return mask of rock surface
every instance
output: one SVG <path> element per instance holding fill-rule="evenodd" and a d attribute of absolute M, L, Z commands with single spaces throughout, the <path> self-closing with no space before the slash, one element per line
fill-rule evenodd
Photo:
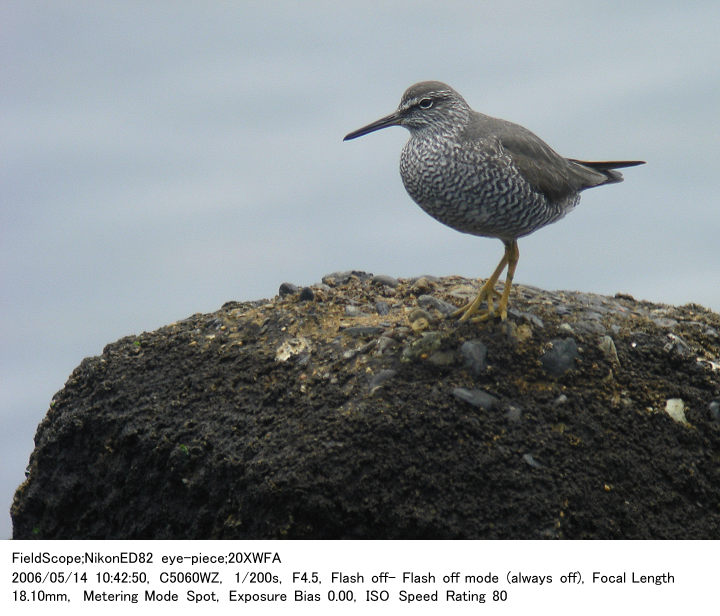
<path fill-rule="evenodd" d="M 107 346 L 101 356 L 84 359 L 55 398 L 37 433 L 26 480 L 18 489 L 12 508 L 14 538 L 720 538 L 720 316 L 695 305 L 671 307 L 615 297 L 514 286 L 508 322 L 460 323 L 445 318 L 449 305 L 462 305 L 475 293 L 475 283 L 458 277 L 402 279 L 356 272 L 337 272 L 304 289 L 288 283 L 273 301 L 227 303 L 217 313 L 196 315 L 153 332 L 127 337 Z"/>

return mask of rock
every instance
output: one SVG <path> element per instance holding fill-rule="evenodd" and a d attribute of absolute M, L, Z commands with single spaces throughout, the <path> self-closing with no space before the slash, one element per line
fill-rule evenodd
<path fill-rule="evenodd" d="M 395 347 L 398 343 L 393 339 L 387 336 L 383 335 L 377 340 L 376 354 L 381 355 L 386 351 Z"/>
<path fill-rule="evenodd" d="M 529 324 L 524 323 L 519 325 L 512 329 L 512 336 L 518 343 L 522 343 L 526 341 L 532 337 L 532 329 Z"/>
<path fill-rule="evenodd" d="M 303 287 L 300 291 L 299 300 L 303 302 L 306 301 L 313 301 L 315 298 L 315 294 L 313 290 L 309 287 Z"/>
<path fill-rule="evenodd" d="M 711 420 L 715 422 L 720 422 L 720 400 L 714 400 L 709 403 L 708 407 L 710 415 Z"/>
<path fill-rule="evenodd" d="M 428 277 L 424 276 L 417 279 L 411 284 L 410 289 L 411 292 L 417 295 L 426 294 L 435 287 L 435 282 Z"/>
<path fill-rule="evenodd" d="M 606 335 L 601 337 L 599 344 L 600 349 L 608 360 L 613 364 L 617 366 L 620 364 L 615 345 L 611 336 Z"/>
<path fill-rule="evenodd" d="M 555 339 L 551 341 L 551 348 L 544 353 L 541 357 L 541 362 L 544 369 L 553 376 L 560 376 L 569 370 L 575 367 L 576 360 L 579 356 L 576 341 L 572 338 L 567 338 L 563 339 Z"/>
<path fill-rule="evenodd" d="M 490 411 L 494 409 L 497 405 L 499 399 L 484 391 L 476 389 L 470 390 L 460 387 L 452 389 L 452 394 L 457 398 L 470 404 L 475 407 Z"/>
<path fill-rule="evenodd" d="M 366 272 L 353 270 L 346 271 L 334 272 L 323 276 L 322 282 L 332 287 L 348 283 L 353 278 L 360 281 L 365 281 L 372 278 L 372 274 Z"/>
<path fill-rule="evenodd" d="M 665 412 L 674 420 L 679 423 L 688 424 L 685 414 L 685 406 L 683 400 L 678 398 L 674 398 L 666 400 Z"/>
<path fill-rule="evenodd" d="M 423 331 L 428 329 L 430 325 L 429 321 L 424 317 L 420 317 L 415 319 L 411 322 L 411 328 L 415 333 L 419 333 Z"/>
<path fill-rule="evenodd" d="M 463 342 L 461 346 L 460 351 L 465 360 L 465 364 L 469 369 L 473 375 L 477 377 L 484 373 L 487 367 L 487 347 L 481 340 L 471 340 Z"/>
<path fill-rule="evenodd" d="M 388 369 L 384 369 L 371 376 L 368 386 L 371 394 L 375 393 L 378 389 L 391 379 L 397 374 L 397 370 Z"/>
<path fill-rule="evenodd" d="M 674 319 L 662 317 L 652 319 L 653 321 L 658 327 L 666 329 L 674 329 L 679 323 Z"/>
<path fill-rule="evenodd" d="M 440 333 L 435 331 L 421 333 L 421 338 L 410 341 L 405 347 L 402 354 L 403 361 L 415 361 L 419 359 L 425 359 L 433 352 L 439 349 L 442 342 L 442 337 Z"/>
<path fill-rule="evenodd" d="M 350 326 L 352 327 L 347 327 L 341 330 L 341 333 L 353 337 L 359 337 L 359 338 L 376 336 L 384 332 L 384 327 L 380 326 Z"/>
<path fill-rule="evenodd" d="M 362 316 L 366 314 L 362 309 L 355 305 L 345 305 L 345 315 L 349 317 L 357 317 Z"/>
<path fill-rule="evenodd" d="M 381 300 L 375 301 L 375 307 L 377 314 L 383 316 L 389 314 L 390 310 L 390 305 L 386 302 Z"/>
<path fill-rule="evenodd" d="M 692 351 L 688 343 L 679 336 L 668 332 L 667 337 L 669 341 L 665 344 L 663 348 L 665 352 L 677 355 L 681 357 L 689 357 L 693 355 Z"/>
<path fill-rule="evenodd" d="M 537 315 L 527 312 L 508 308 L 508 314 L 518 319 L 523 319 L 527 321 L 532 325 L 538 328 L 544 328 L 544 322 Z"/>
<path fill-rule="evenodd" d="M 280 297 L 284 297 L 288 295 L 292 295 L 298 293 L 298 286 L 288 282 L 284 282 L 280 285 L 278 293 Z"/>
<path fill-rule="evenodd" d="M 600 321 L 593 319 L 581 319 L 574 324 L 573 328 L 576 332 L 590 334 L 605 335 L 607 330 Z"/>
<path fill-rule="evenodd" d="M 413 308 L 408 315 L 408 322 L 412 325 L 413 322 L 417 320 L 422 319 L 429 323 L 429 322 L 434 320 L 430 314 L 426 311 L 420 308 Z"/>
<path fill-rule="evenodd" d="M 530 466 L 534 468 L 539 469 L 543 467 L 531 454 L 527 453 L 522 455 L 522 459 Z"/>
<path fill-rule="evenodd" d="M 408 289 L 413 282 L 401 281 L 387 315 L 376 314 L 377 304 L 395 290 L 365 273 L 331 275 L 331 284 L 312 284 L 315 301 L 295 301 L 298 296 L 227 303 L 213 314 L 196 314 L 151 332 L 128 336 L 105 346 L 100 356 L 82 360 L 55 397 L 35 436 L 35 447 L 11 508 L 14 539 L 514 539 L 708 539 L 720 529 L 720 477 L 713 452 L 720 451 L 720 347 L 707 330 L 720 331 L 720 315 L 692 304 L 678 307 L 515 285 L 509 321 L 533 332 L 523 343 L 511 343 L 499 321 L 458 324 L 455 319 L 438 319 L 442 308 Z M 427 280 L 435 299 L 459 304 L 475 296 L 478 286 L 457 276 Z M 624 364 L 613 380 L 597 334 L 574 330 L 577 321 L 602 322 Z M 418 307 L 437 320 L 419 335 L 410 329 L 406 316 Z M 662 409 L 670 399 L 680 400 L 688 424 L 668 421 Z M 664 350 L 668 343 L 685 348 L 667 334 L 678 336 L 692 353 L 687 358 Z M 366 307 L 368 315 L 346 317 L 347 305 Z M 657 326 L 658 317 L 678 322 L 672 329 Z M 544 327 L 521 314 L 537 315 Z M 561 325 L 572 324 L 572 337 Z"/>
<path fill-rule="evenodd" d="M 324 283 L 321 282 L 316 284 L 312 285 L 312 288 L 316 291 L 327 294 L 332 292 L 332 287 Z"/>
<path fill-rule="evenodd" d="M 463 305 L 469 303 L 467 302 L 476 297 L 478 293 L 478 288 L 468 282 L 460 285 L 453 285 L 447 292 L 450 296 L 463 302 Z"/>
<path fill-rule="evenodd" d="M 437 367 L 446 367 L 451 365 L 455 363 L 456 359 L 455 354 L 450 351 L 437 351 L 428 356 L 428 362 Z"/>
<path fill-rule="evenodd" d="M 505 414 L 505 418 L 509 421 L 513 423 L 518 422 L 522 419 L 522 410 L 518 407 L 513 405 L 509 405 Z"/>
<path fill-rule="evenodd" d="M 275 360 L 278 362 L 286 362 L 289 358 L 311 350 L 312 346 L 309 340 L 304 337 L 300 336 L 287 339 L 278 347 L 275 353 Z"/>
<path fill-rule="evenodd" d="M 446 302 L 430 295 L 421 295 L 417 297 L 418 305 L 426 309 L 433 309 L 437 310 L 443 315 L 447 316 L 453 313 L 457 310 L 456 306 L 448 302 Z"/>
<path fill-rule="evenodd" d="M 393 288 L 399 287 L 399 280 L 393 277 L 386 275 L 375 275 L 370 279 L 373 283 L 387 286 Z"/>
<path fill-rule="evenodd" d="M 631 295 L 627 293 L 623 293 L 619 292 L 614 295 L 614 298 L 627 300 L 634 303 L 636 302 L 635 298 Z"/>

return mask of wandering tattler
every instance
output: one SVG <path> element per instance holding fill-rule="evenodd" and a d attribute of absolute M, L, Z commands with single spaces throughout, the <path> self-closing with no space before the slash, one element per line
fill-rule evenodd
<path fill-rule="evenodd" d="M 431 80 L 413 85 L 406 90 L 395 112 L 349 134 L 343 140 L 349 140 L 389 126 L 401 125 L 410 131 L 410 138 L 402 149 L 400 171 L 405 188 L 414 201 L 429 215 L 456 230 L 474 235 L 499 238 L 505 245 L 504 256 L 488 280 L 482 285 L 476 299 L 453 314 L 464 321 L 476 314 L 484 300 L 488 308 L 473 319 L 482 320 L 496 316 L 506 319 L 509 294 L 519 255 L 517 239 L 561 218 L 578 204 L 581 191 L 593 187 L 622 181 L 623 176 L 614 169 L 642 165 L 645 161 L 622 161 L 590 162 L 562 157 L 534 134 L 522 126 L 473 111 L 460 94 L 444 83 Z M 495 284 L 507 266 L 507 273 L 504 287 L 496 312 L 494 308 Z"/>

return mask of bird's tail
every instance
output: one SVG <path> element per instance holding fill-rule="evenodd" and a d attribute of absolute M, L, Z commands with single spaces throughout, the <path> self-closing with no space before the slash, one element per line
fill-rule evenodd
<path fill-rule="evenodd" d="M 607 178 L 606 181 L 600 183 L 615 183 L 623 181 L 623 175 L 615 169 L 642 165 L 646 161 L 584 161 L 573 159 L 568 159 L 573 163 L 580 165 L 602 174 Z"/>

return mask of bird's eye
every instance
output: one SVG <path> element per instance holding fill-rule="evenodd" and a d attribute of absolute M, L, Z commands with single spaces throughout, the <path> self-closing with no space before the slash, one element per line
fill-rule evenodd
<path fill-rule="evenodd" d="M 433 105 L 433 100 L 429 98 L 424 98 L 419 101 L 418 106 L 422 109 L 430 109 Z"/>

